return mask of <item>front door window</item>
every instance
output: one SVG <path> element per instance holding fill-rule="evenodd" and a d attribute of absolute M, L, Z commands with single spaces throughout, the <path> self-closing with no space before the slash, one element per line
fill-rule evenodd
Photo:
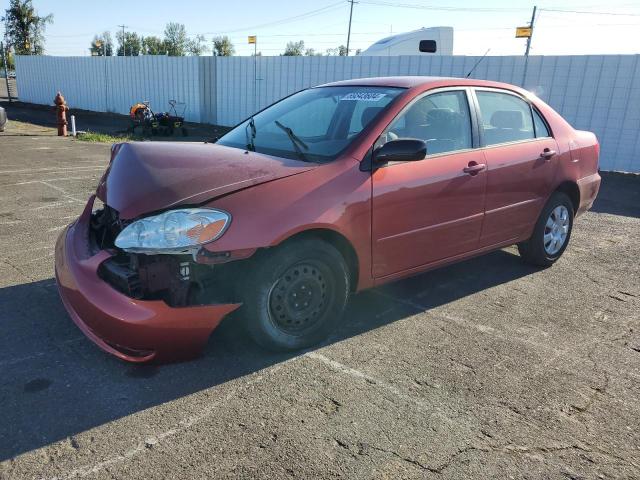
<path fill-rule="evenodd" d="M 376 146 L 380 146 L 390 140 L 401 138 L 412 138 L 424 140 L 427 145 L 427 155 L 438 154 L 468 149 L 472 148 L 471 121 L 466 92 L 459 90 L 431 94 L 418 99 L 393 121 L 380 138 Z"/>

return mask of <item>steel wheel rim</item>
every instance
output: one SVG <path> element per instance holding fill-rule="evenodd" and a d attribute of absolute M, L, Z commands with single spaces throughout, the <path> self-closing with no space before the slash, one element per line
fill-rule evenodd
<path fill-rule="evenodd" d="M 570 222 L 569 210 L 563 205 L 559 205 L 552 210 L 545 225 L 543 240 L 546 253 L 550 255 L 556 255 L 562 248 L 565 244 L 569 232 Z"/>
<path fill-rule="evenodd" d="M 329 307 L 332 296 L 332 290 L 326 270 L 314 262 L 305 261 L 288 268 L 273 285 L 270 290 L 268 300 L 269 316 L 274 326 L 283 332 L 292 335 L 299 336 L 309 332 L 317 327 Z"/>

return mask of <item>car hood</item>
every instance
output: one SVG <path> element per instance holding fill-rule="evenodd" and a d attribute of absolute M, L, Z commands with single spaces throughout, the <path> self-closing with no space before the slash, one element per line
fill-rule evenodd
<path fill-rule="evenodd" d="M 97 195 L 103 202 L 118 211 L 121 218 L 130 219 L 149 213 L 180 205 L 196 205 L 229 193 L 265 182 L 297 174 L 315 168 L 316 164 L 266 155 L 214 144 L 192 144 L 172 142 L 135 142 L 113 145 L 112 150 L 112 160 L 98 186 Z"/>

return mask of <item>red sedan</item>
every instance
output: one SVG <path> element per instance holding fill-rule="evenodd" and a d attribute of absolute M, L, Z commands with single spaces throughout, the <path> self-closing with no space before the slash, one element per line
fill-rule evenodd
<path fill-rule="evenodd" d="M 549 106 L 530 93 L 512 85 L 468 79 L 417 77 L 388 77 L 337 82 L 301 91 L 246 119 L 214 144 L 138 143 L 114 145 L 109 166 L 81 216 L 62 233 L 56 246 L 56 273 L 61 297 L 72 319 L 100 348 L 130 362 L 187 358 L 198 353 L 221 320 L 235 309 L 253 340 L 271 349 L 301 349 L 323 340 L 339 322 L 349 294 L 516 243 L 524 260 L 543 267 L 553 264 L 567 248 L 575 217 L 591 207 L 600 186 L 598 167 L 599 144 L 593 133 L 575 130 Z"/>

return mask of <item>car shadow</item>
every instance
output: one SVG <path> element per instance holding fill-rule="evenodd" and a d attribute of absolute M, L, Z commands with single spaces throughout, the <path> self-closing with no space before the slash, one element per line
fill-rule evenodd
<path fill-rule="evenodd" d="M 272 353 L 259 348 L 246 337 L 234 317 L 227 319 L 214 333 L 203 355 L 196 360 L 177 364 L 141 366 L 124 363 L 101 351 L 82 335 L 69 318 L 58 297 L 54 279 L 0 288 L 0 322 L 3 334 L 0 340 L 0 367 L 3 383 L 0 389 L 0 401 L 4 410 L 3 433 L 0 437 L 0 461 L 7 459 L 151 407 L 246 376 L 305 353 Z M 341 327 L 322 346 L 342 341 L 489 288 L 534 273 L 535 269 L 523 263 L 514 251 L 500 250 L 487 255 L 354 295 L 348 304 Z"/>
<path fill-rule="evenodd" d="M 612 172 L 600 172 L 602 179 L 602 184 L 597 199 L 592 208 L 591 211 L 598 213 L 603 213 L 640 218 L 640 174 L 632 174 Z"/>

